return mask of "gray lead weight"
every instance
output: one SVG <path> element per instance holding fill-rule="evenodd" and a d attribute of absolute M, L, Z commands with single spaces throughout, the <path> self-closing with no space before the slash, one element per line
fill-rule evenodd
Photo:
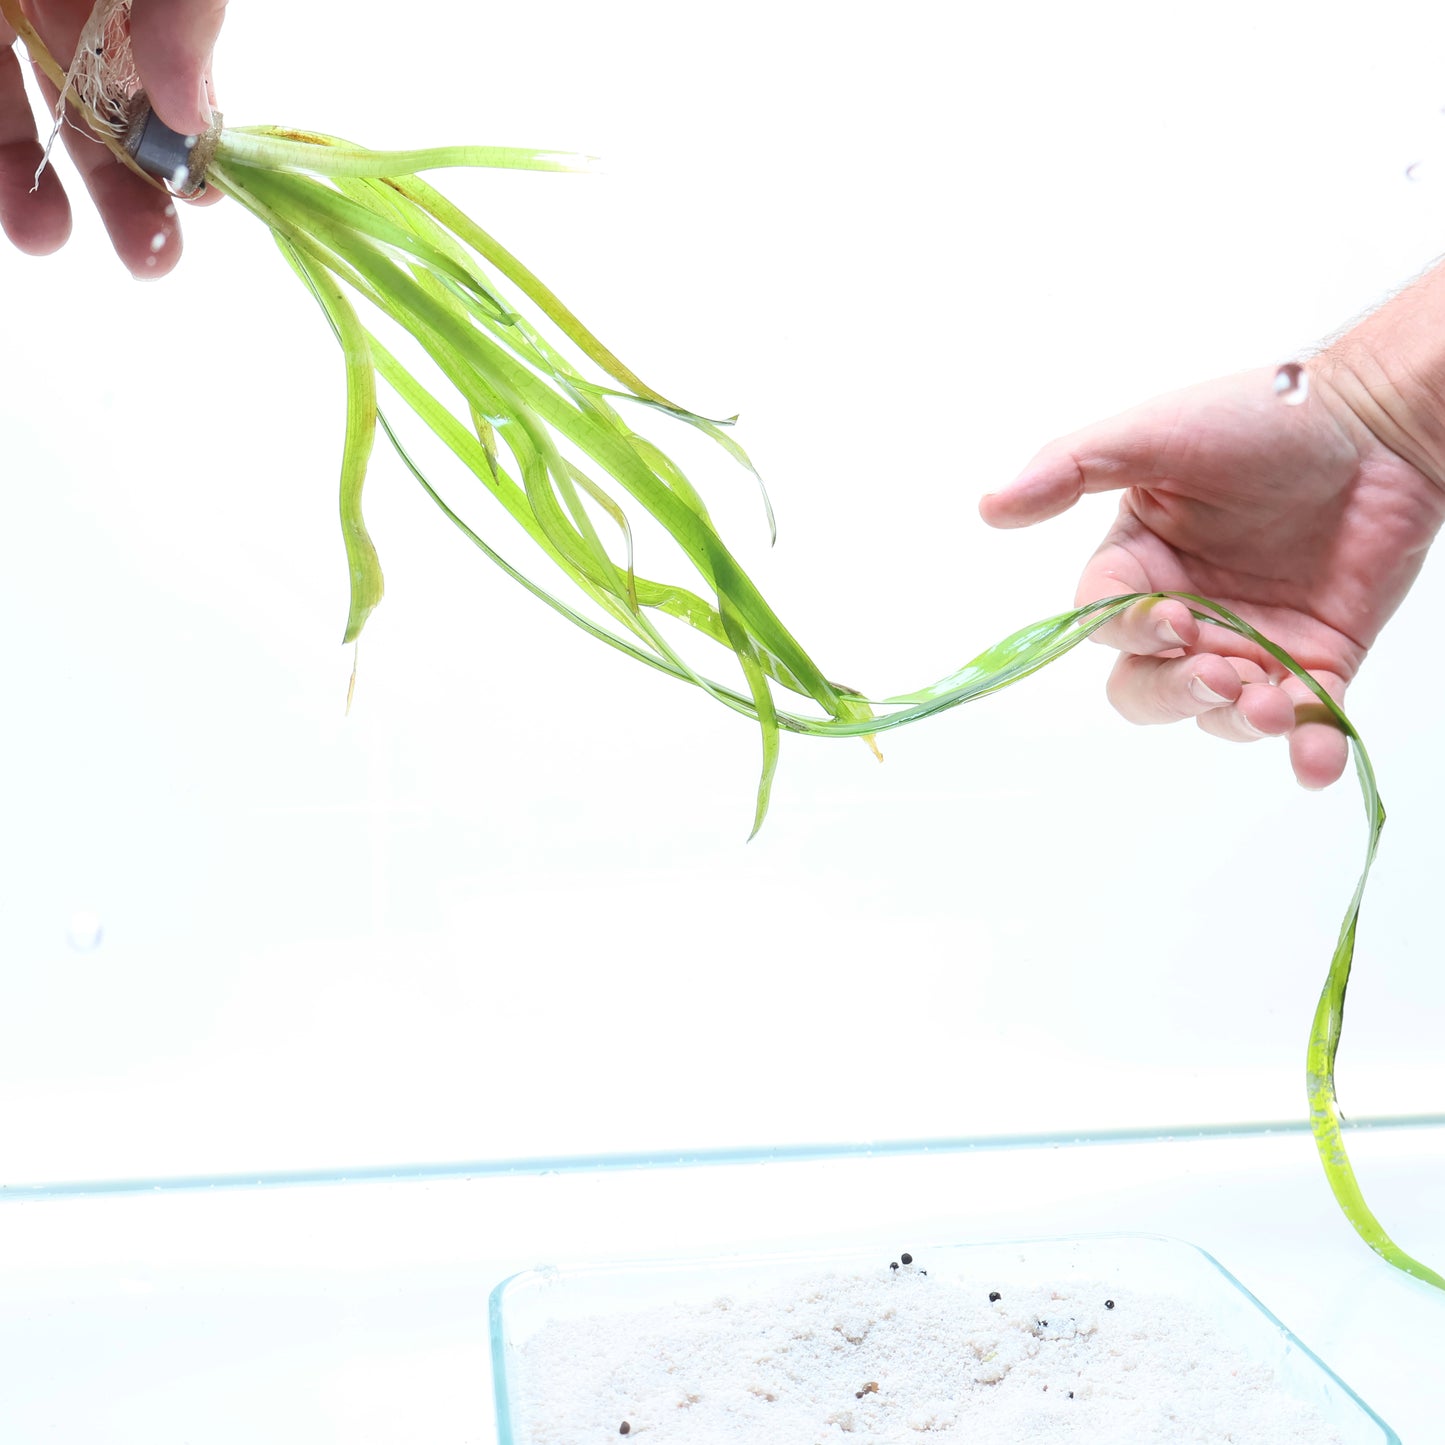
<path fill-rule="evenodd" d="M 196 193 L 204 183 L 203 176 L 192 179 L 193 154 L 199 138 L 178 133 L 163 123 L 147 105 L 132 122 L 126 140 L 126 146 L 139 167 L 148 174 L 163 181 L 179 194 L 188 195 Z"/>

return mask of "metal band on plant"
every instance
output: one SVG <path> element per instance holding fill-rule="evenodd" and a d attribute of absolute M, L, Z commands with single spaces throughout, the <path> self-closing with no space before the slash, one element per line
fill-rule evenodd
<path fill-rule="evenodd" d="M 171 129 L 152 110 L 146 97 L 140 93 L 125 134 L 125 147 L 142 171 L 164 183 L 180 196 L 193 196 L 204 188 L 206 171 L 214 158 L 222 131 L 222 116 L 217 112 L 211 128 L 201 135 L 184 135 Z"/>

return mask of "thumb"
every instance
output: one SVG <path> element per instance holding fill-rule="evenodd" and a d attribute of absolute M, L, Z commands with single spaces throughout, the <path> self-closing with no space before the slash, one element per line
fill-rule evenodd
<path fill-rule="evenodd" d="M 1049 443 L 1010 484 L 980 498 L 979 511 L 986 524 L 999 528 L 1015 528 L 1033 525 L 1068 511 L 1084 494 L 1150 484 L 1155 479 L 1156 429 L 1151 425 L 1148 408 L 1141 408 Z"/>
<path fill-rule="evenodd" d="M 210 106 L 203 89 L 211 55 L 225 15 L 225 0 L 134 0 L 131 15 L 131 47 L 140 81 L 158 118 L 180 134 L 200 134 L 211 125 Z"/>
<path fill-rule="evenodd" d="M 984 495 L 979 502 L 980 516 L 989 525 L 998 528 L 1015 528 L 1033 525 L 1058 515 L 1072 507 L 1085 492 L 1085 474 L 1074 453 L 1061 442 L 1052 444 L 1039 453 L 1018 477 L 1001 489 Z"/>

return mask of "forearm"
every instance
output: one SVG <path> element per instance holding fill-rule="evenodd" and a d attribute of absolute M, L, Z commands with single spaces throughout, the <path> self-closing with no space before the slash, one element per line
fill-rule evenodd
<path fill-rule="evenodd" d="M 1438 264 L 1326 348 L 1310 364 L 1310 370 L 1339 396 L 1383 443 L 1445 489 L 1445 264 Z"/>

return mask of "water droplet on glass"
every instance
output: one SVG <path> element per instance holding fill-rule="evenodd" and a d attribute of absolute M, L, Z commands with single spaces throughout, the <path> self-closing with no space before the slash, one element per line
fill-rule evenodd
<path fill-rule="evenodd" d="M 92 952 L 98 948 L 103 938 L 103 922 L 96 911 L 86 909 L 78 911 L 71 916 L 67 926 L 67 938 L 71 948 L 78 952 Z"/>
<path fill-rule="evenodd" d="M 1276 371 L 1273 384 L 1274 393 L 1288 405 L 1299 405 L 1307 399 L 1309 387 L 1308 374 L 1300 364 L 1292 362 L 1279 366 Z"/>

